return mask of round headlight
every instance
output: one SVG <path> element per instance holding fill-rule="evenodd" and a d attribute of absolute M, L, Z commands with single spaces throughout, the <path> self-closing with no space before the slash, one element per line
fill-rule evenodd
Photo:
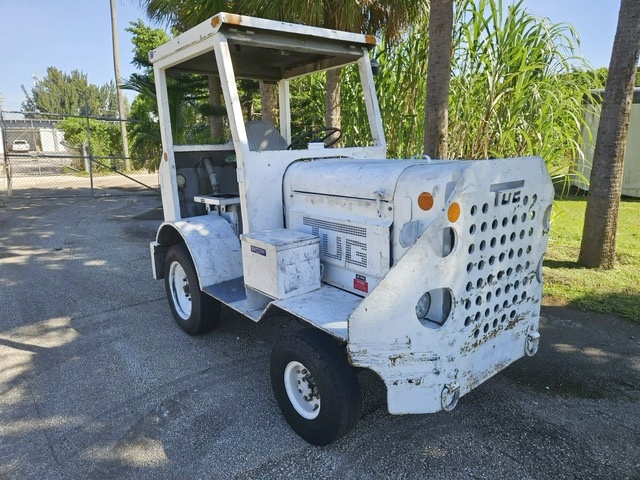
<path fill-rule="evenodd" d="M 429 292 L 423 294 L 417 303 L 415 308 L 417 317 L 419 319 L 424 319 L 427 315 L 429 311 L 431 303 L 431 298 Z"/>

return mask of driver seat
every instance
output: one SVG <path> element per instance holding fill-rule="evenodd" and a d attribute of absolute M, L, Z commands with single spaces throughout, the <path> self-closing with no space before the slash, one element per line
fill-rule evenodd
<path fill-rule="evenodd" d="M 250 121 L 245 123 L 246 132 L 250 151 L 261 151 L 286 150 L 288 146 L 288 143 L 275 127 L 269 123 L 264 121 Z"/>

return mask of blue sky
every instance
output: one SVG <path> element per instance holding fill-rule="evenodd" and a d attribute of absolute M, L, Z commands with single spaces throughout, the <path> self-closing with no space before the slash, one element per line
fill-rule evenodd
<path fill-rule="evenodd" d="M 20 85 L 24 84 L 28 91 L 33 84 L 34 76 L 44 76 L 48 66 L 54 66 L 63 71 L 80 70 L 88 75 L 89 82 L 101 85 L 114 78 L 111 45 L 110 0 L 0 0 L 0 94 L 4 110 L 19 110 L 24 97 Z M 566 22 L 574 26 L 581 40 L 580 52 L 595 67 L 608 66 L 620 2 L 616 0 L 525 0 L 524 4 L 529 11 L 537 16 L 548 17 L 555 23 Z M 129 22 L 139 18 L 146 19 L 136 0 L 116 0 L 117 18 L 120 33 L 121 69 L 124 79 L 135 71 L 130 63 L 132 56 L 130 34 L 124 31 Z M 506 5 L 510 0 L 503 0 Z"/>

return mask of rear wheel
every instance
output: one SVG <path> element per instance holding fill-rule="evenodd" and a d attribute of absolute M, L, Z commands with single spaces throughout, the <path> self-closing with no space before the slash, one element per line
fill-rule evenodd
<path fill-rule="evenodd" d="M 355 371 L 348 363 L 345 351 L 328 335 L 316 329 L 304 329 L 284 339 L 274 347 L 271 359 L 271 379 L 273 391 L 285 419 L 296 433 L 309 443 L 320 446 L 329 444 L 347 434 L 356 425 L 361 413 L 361 394 Z"/>
<path fill-rule="evenodd" d="M 165 288 L 170 307 L 177 324 L 189 335 L 198 335 L 208 332 L 217 325 L 221 304 L 201 291 L 196 271 L 189 253 L 184 244 L 176 244 L 168 250 L 164 266 L 164 272 Z"/>

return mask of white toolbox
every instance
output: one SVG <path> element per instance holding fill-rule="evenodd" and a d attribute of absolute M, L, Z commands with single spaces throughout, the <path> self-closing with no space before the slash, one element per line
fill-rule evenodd
<path fill-rule="evenodd" d="M 313 235 L 285 229 L 273 229 L 241 235 L 244 281 L 247 286 L 263 294 L 276 299 L 282 299 L 306 293 L 320 288 L 319 238 Z"/>

